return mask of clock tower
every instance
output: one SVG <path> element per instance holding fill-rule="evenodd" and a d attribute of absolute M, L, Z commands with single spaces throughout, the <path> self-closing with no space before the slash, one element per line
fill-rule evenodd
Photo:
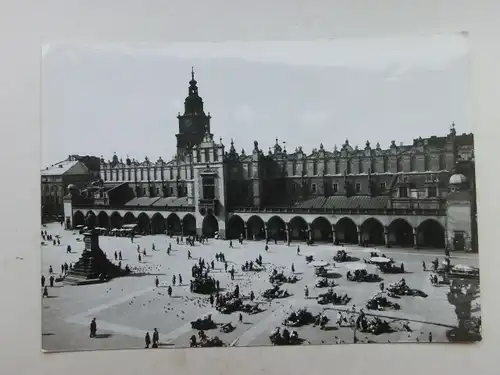
<path fill-rule="evenodd" d="M 182 158 L 192 147 L 201 143 L 206 133 L 210 134 L 210 114 L 205 114 L 203 107 L 203 101 L 198 92 L 197 82 L 194 76 L 194 71 L 192 68 L 191 79 L 189 82 L 189 92 L 184 103 L 184 113 L 177 116 L 179 123 L 179 133 L 176 135 L 177 139 L 177 155 Z"/>

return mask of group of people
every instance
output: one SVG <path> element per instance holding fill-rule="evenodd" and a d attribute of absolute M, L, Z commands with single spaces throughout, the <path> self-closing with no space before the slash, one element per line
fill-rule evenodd
<path fill-rule="evenodd" d="M 52 241 L 54 246 L 56 245 L 60 245 L 60 241 L 59 237 L 56 236 L 54 239 L 54 236 L 51 234 L 47 233 L 47 231 L 45 230 L 41 230 L 41 236 L 44 242 L 45 241 Z"/>

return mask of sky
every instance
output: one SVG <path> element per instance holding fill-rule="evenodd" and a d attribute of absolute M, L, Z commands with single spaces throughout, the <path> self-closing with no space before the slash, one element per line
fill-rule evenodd
<path fill-rule="evenodd" d="M 301 145 L 306 153 L 323 144 L 328 151 L 348 140 L 352 146 L 363 147 L 368 139 L 374 147 L 378 141 L 382 148 L 388 148 L 392 140 L 410 144 L 415 137 L 446 136 L 453 121 L 459 134 L 472 132 L 470 105 L 470 64 L 466 36 L 462 34 L 380 39 L 347 39 L 288 42 L 261 42 L 189 43 L 162 45 L 135 44 L 91 45 L 46 45 L 42 51 L 42 168 L 67 158 L 71 154 L 93 155 L 111 159 L 114 153 L 124 159 L 128 156 L 140 160 L 145 158 L 171 160 L 175 152 L 178 127 L 177 113 L 183 111 L 183 102 L 187 95 L 192 65 L 206 109 L 212 115 L 211 130 L 216 141 L 221 137 L 228 149 L 232 138 L 238 150 L 252 151 L 254 139 L 265 153 L 277 140 L 291 152 Z"/>

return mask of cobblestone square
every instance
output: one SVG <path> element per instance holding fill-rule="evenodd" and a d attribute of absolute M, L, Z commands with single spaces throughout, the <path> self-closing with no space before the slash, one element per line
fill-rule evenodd
<path fill-rule="evenodd" d="M 315 259 L 328 262 L 333 266 L 333 257 L 339 249 L 345 248 L 352 256 L 361 259 L 370 257 L 366 248 L 355 246 L 341 247 L 325 244 L 307 246 L 303 243 L 287 244 L 270 242 L 267 253 L 264 241 L 244 241 L 242 245 L 233 240 L 234 248 L 229 248 L 229 241 L 211 239 L 205 244 L 196 243 L 194 247 L 183 244 L 177 245 L 175 239 L 162 235 L 136 237 L 133 243 L 127 238 L 100 236 L 100 247 L 111 260 L 115 251 L 122 251 L 123 263 L 147 274 L 140 276 L 121 277 L 102 284 L 70 286 L 57 283 L 49 291 L 49 298 L 42 298 L 42 325 L 43 349 L 49 351 L 144 348 L 144 334 L 158 328 L 162 348 L 189 346 L 189 337 L 197 332 L 191 329 L 190 322 L 210 312 L 218 326 L 230 322 L 237 328 L 227 335 L 216 329 L 207 331 L 207 336 L 219 336 L 227 345 L 240 346 L 270 345 L 269 335 L 272 329 L 281 325 L 288 313 L 302 307 L 315 314 L 323 310 L 330 320 L 325 331 L 311 325 L 297 328 L 298 335 L 305 340 L 303 344 L 334 344 L 340 340 L 347 343 L 353 342 L 352 328 L 336 326 L 337 310 L 351 309 L 353 305 L 359 310 L 373 294 L 379 290 L 379 283 L 359 283 L 346 280 L 346 263 L 335 264 L 333 271 L 338 274 L 336 292 L 348 294 L 352 299 L 347 306 L 319 305 L 315 297 L 326 290 L 313 287 L 316 280 L 313 267 L 307 264 L 303 255 L 297 255 L 296 250 L 299 245 L 302 253 L 313 253 Z M 422 271 L 422 260 L 428 264 L 437 257 L 444 258 L 442 253 L 421 250 L 391 249 L 380 248 L 387 256 L 405 264 L 404 278 L 410 287 L 420 289 L 429 294 L 427 298 L 405 296 L 398 300 L 402 310 L 374 312 L 365 309 L 368 316 L 372 314 L 389 319 L 396 332 L 377 336 L 358 332 L 356 337 L 361 341 L 380 342 L 428 342 L 428 333 L 432 332 L 433 342 L 447 342 L 446 331 L 457 325 L 454 307 L 447 302 L 448 286 L 434 287 L 429 283 L 429 272 Z M 221 262 L 215 262 L 215 269 L 209 272 L 227 292 L 239 284 L 241 293 L 246 297 L 252 290 L 264 311 L 254 315 L 243 314 L 243 321 L 238 323 L 238 313 L 226 315 L 219 313 L 209 304 L 208 297 L 190 292 L 191 268 L 199 256 L 210 263 L 216 253 L 223 252 L 228 262 L 236 271 L 235 280 L 231 281 Z M 43 257 L 42 274 L 48 276 L 49 265 L 58 273 L 62 263 L 77 262 L 83 248 L 82 236 L 73 231 L 66 231 L 58 224 L 49 224 L 45 229 L 48 233 L 61 235 L 61 246 L 49 243 L 42 247 Z M 273 268 L 289 273 L 293 262 L 299 280 L 296 284 L 284 284 L 291 296 L 269 302 L 261 297 L 261 292 L 270 287 L 269 275 Z M 261 254 L 266 271 L 260 272 L 241 272 L 241 265 L 247 261 L 254 260 Z M 462 254 L 452 258 L 454 263 L 478 266 L 477 254 L 468 255 Z M 172 284 L 173 274 L 183 277 L 183 284 L 174 286 L 171 298 L 167 294 L 167 286 Z M 89 338 L 89 323 L 95 316 L 98 328 L 98 338 Z M 402 275 L 382 274 L 383 281 L 386 285 L 400 280 Z M 137 255 L 137 245 L 148 254 L 139 263 Z M 407 332 L 401 325 L 407 320 L 413 332 Z M 307 284 L 310 291 L 309 298 L 305 299 L 304 288 Z M 156 274 L 161 284 L 156 288 L 154 284 Z M 166 251 L 169 243 L 173 245 L 169 256 Z M 376 267 L 369 265 L 369 272 L 376 272 Z M 74 252 L 66 254 L 67 244 Z M 189 249 L 194 260 L 187 260 Z"/>

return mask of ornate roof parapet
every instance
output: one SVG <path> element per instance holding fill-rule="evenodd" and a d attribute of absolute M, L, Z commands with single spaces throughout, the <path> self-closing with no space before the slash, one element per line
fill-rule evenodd
<path fill-rule="evenodd" d="M 381 150 L 380 144 L 378 141 L 376 145 L 376 150 L 379 151 Z"/>
<path fill-rule="evenodd" d="M 274 146 L 274 153 L 276 154 L 282 152 L 282 149 L 280 145 L 279 146 L 279 141 L 277 136 L 276 138 L 276 142 Z"/>

